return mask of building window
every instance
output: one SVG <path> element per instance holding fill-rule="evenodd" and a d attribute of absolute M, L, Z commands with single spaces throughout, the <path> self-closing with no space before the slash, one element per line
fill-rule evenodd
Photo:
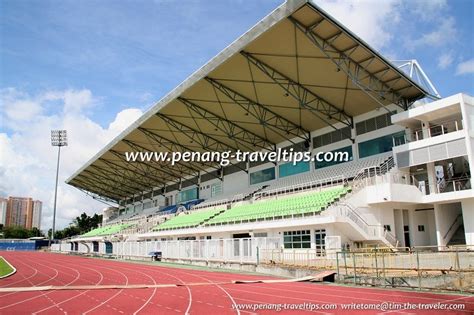
<path fill-rule="evenodd" d="M 290 231 L 284 232 L 284 248 L 292 249 L 301 248 L 310 248 L 311 246 L 310 234 L 310 230 L 303 230 L 299 231 Z"/>
<path fill-rule="evenodd" d="M 260 232 L 258 233 L 254 233 L 253 237 L 254 236 L 256 238 L 263 237 L 267 237 L 267 233 L 265 232 Z"/>
<path fill-rule="evenodd" d="M 347 162 L 345 161 L 340 161 L 337 159 L 332 160 L 334 161 L 318 161 L 315 155 L 314 159 L 315 163 L 315 168 L 318 169 L 335 165 L 343 163 Z M 330 151 L 333 153 L 340 152 L 347 152 L 348 160 L 348 161 L 352 161 L 353 159 L 353 155 L 352 146 L 348 146 L 346 147 Z"/>
<path fill-rule="evenodd" d="M 93 243 L 93 252 L 99 252 L 99 242 L 95 241 Z"/>
<path fill-rule="evenodd" d="M 391 120 L 391 116 L 397 112 L 391 112 L 393 113 L 389 113 L 378 116 L 367 120 L 356 123 L 356 131 L 357 135 L 359 135 L 380 129 L 384 128 L 388 126 L 392 125 Z"/>
<path fill-rule="evenodd" d="M 280 178 L 297 174 L 306 172 L 310 170 L 310 167 L 309 162 L 301 161 L 293 165 L 293 162 L 289 162 L 284 164 L 279 165 L 279 176 Z"/>
<path fill-rule="evenodd" d="M 384 225 L 384 231 L 391 232 L 391 226 L 389 225 Z"/>
<path fill-rule="evenodd" d="M 392 134 L 374 139 L 359 143 L 358 145 L 359 149 L 359 157 L 362 158 L 391 151 L 393 146 L 393 138 L 400 138 L 405 132 L 400 132 L 398 133 Z"/>
<path fill-rule="evenodd" d="M 198 194 L 197 192 L 197 188 L 195 187 L 193 188 L 182 191 L 178 192 L 177 203 L 185 202 L 191 200 L 197 199 Z"/>
<path fill-rule="evenodd" d="M 425 229 L 424 225 L 418 225 L 418 231 L 420 232 L 424 232 L 425 230 Z"/>
<path fill-rule="evenodd" d="M 325 255 L 325 244 L 326 230 L 324 229 L 317 229 L 319 230 L 315 230 L 315 245 L 316 253 L 318 256 L 322 256 Z"/>
<path fill-rule="evenodd" d="M 256 184 L 267 181 L 274 180 L 275 178 L 275 168 L 273 167 L 251 173 L 250 174 L 250 183 L 251 185 Z"/>
<path fill-rule="evenodd" d="M 346 127 L 341 129 L 330 132 L 322 135 L 316 136 L 313 139 L 313 148 L 317 148 L 347 139 L 351 136 L 351 129 L 350 127 Z"/>

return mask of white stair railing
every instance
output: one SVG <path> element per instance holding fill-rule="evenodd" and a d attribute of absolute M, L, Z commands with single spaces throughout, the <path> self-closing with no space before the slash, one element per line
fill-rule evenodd
<path fill-rule="evenodd" d="M 379 165 L 370 166 L 365 168 L 361 169 L 353 179 L 352 184 L 352 192 L 355 192 L 369 185 L 372 181 L 371 179 L 377 176 L 385 174 L 389 172 L 395 165 L 394 160 L 392 155 L 385 161 Z"/>
<path fill-rule="evenodd" d="M 367 236 L 372 237 L 378 237 L 384 239 L 391 245 L 396 248 L 398 241 L 394 235 L 388 231 L 384 231 L 382 226 L 378 225 L 372 225 L 368 224 L 356 210 L 353 206 L 347 203 L 343 203 L 339 202 L 341 203 L 337 203 L 336 214 L 347 218 L 365 232 Z"/>

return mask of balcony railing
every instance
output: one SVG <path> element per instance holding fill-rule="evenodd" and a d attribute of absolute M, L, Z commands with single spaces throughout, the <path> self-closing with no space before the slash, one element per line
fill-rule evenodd
<path fill-rule="evenodd" d="M 413 130 L 402 135 L 393 137 L 393 142 L 394 146 L 398 146 L 409 142 L 413 142 L 429 138 L 431 138 L 458 131 L 463 129 L 462 120 L 453 120 L 451 121 L 447 121 L 440 124 L 434 125 L 430 125 L 429 128 Z"/>
<path fill-rule="evenodd" d="M 472 188 L 471 183 L 471 177 L 458 177 L 460 178 L 455 178 L 444 181 L 440 181 L 439 183 L 433 184 L 424 183 L 418 184 L 418 188 L 426 195 L 435 193 L 436 194 L 448 192 L 453 192 L 458 191 L 467 190 Z"/>

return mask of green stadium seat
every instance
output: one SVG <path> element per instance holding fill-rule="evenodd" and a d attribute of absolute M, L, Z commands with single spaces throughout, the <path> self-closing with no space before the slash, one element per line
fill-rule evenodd
<path fill-rule="evenodd" d="M 262 201 L 251 204 L 234 206 L 234 207 L 219 214 L 205 222 L 205 225 L 227 224 L 230 223 L 253 220 L 267 220 L 272 218 L 289 217 L 297 215 L 303 215 L 313 213 L 319 213 L 325 209 L 337 199 L 339 199 L 345 194 L 350 191 L 350 187 L 337 187 L 334 188 L 309 194 L 302 196 L 297 196 L 282 198 L 276 200 Z"/>

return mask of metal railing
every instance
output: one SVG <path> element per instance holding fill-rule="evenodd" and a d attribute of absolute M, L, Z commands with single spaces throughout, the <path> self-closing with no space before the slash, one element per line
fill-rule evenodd
<path fill-rule="evenodd" d="M 437 194 L 449 192 L 453 192 L 471 189 L 472 188 L 471 183 L 471 178 L 466 176 L 461 177 L 449 179 L 448 181 L 443 180 L 435 184 L 430 184 L 426 182 L 420 185 L 419 183 L 416 185 L 422 193 L 426 195 L 433 194 Z"/>
<path fill-rule="evenodd" d="M 320 188 L 347 184 L 347 179 L 342 175 L 337 176 L 324 179 L 320 179 L 301 183 L 297 184 L 269 190 L 258 192 L 254 195 L 254 199 L 257 199 L 291 194 L 302 192 L 309 190 L 313 190 L 316 188 Z"/>
<path fill-rule="evenodd" d="M 336 268 L 337 263 L 335 256 L 331 259 L 331 255 L 325 255 L 328 253 L 340 251 L 340 248 L 325 248 L 320 250 L 308 248 L 309 249 L 283 249 L 261 249 L 259 262 L 263 264 L 276 265 L 284 265 L 296 267 L 309 268 L 332 269 Z"/>
<path fill-rule="evenodd" d="M 450 233 L 454 233 L 455 232 L 455 228 L 457 229 L 462 222 L 462 219 L 463 217 L 461 213 L 457 215 L 455 219 L 450 226 L 445 234 L 444 233 L 443 239 L 447 241 L 447 239 Z"/>
<path fill-rule="evenodd" d="M 471 282 L 474 278 L 474 247 L 465 245 L 458 247 L 447 247 L 441 248 L 434 246 L 389 249 L 385 248 L 374 248 L 358 249 L 354 251 L 341 251 L 336 254 L 337 281 L 347 283 L 364 285 L 394 287 L 402 287 L 416 289 L 428 289 L 462 291 L 474 293 Z"/>
<path fill-rule="evenodd" d="M 386 161 L 381 164 L 368 167 L 361 169 L 353 179 L 352 184 L 352 191 L 355 192 L 367 186 L 373 182 L 368 179 L 381 175 L 388 173 L 395 165 L 393 156 L 390 156 Z"/>
<path fill-rule="evenodd" d="M 428 128 L 422 128 L 414 130 L 407 132 L 401 137 L 393 137 L 393 142 L 394 146 L 402 145 L 409 142 L 413 142 L 425 139 L 443 135 L 449 133 L 458 131 L 463 129 L 463 125 L 462 120 L 453 120 L 444 122 L 434 125 L 432 125 Z"/>
<path fill-rule="evenodd" d="M 120 258 L 130 259 L 137 258 L 151 258 L 150 252 L 161 252 L 162 258 L 172 260 L 197 261 L 233 262 L 242 263 L 251 263 L 255 264 L 259 262 L 259 249 L 277 249 L 281 248 L 281 237 L 266 237 L 264 238 L 220 239 L 215 239 L 160 241 L 126 241 L 118 242 L 112 241 L 112 252 L 108 254 L 104 243 L 100 243 L 98 250 L 94 252 L 90 242 L 79 244 L 79 251 L 71 250 L 70 244 L 64 242 L 51 247 L 52 251 L 93 254 L 98 255 L 111 255 Z"/>
<path fill-rule="evenodd" d="M 347 218 L 365 232 L 367 236 L 372 237 L 378 237 L 387 241 L 391 246 L 395 247 L 398 245 L 398 241 L 394 235 L 388 231 L 384 229 L 381 225 L 372 225 L 367 223 L 364 219 L 357 211 L 353 206 L 347 203 L 338 203 L 336 209 L 335 207 L 332 213 L 343 217 Z"/>

